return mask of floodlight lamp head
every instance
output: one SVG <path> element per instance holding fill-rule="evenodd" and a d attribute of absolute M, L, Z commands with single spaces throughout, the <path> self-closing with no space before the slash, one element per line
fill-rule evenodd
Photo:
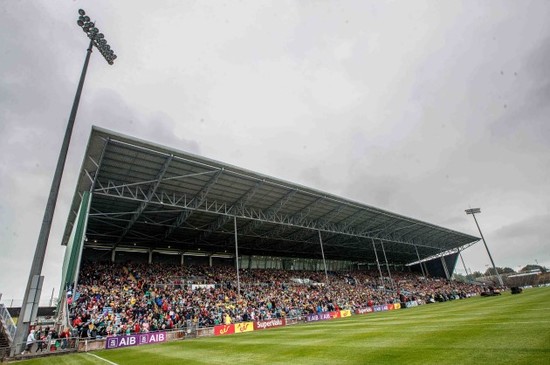
<path fill-rule="evenodd" d="M 78 11 L 79 15 L 83 16 L 84 14 L 85 16 L 85 11 L 83 9 L 79 9 Z"/>
<path fill-rule="evenodd" d="M 83 21 L 79 19 L 77 22 L 77 24 L 81 27 L 83 27 L 84 23 Z"/>

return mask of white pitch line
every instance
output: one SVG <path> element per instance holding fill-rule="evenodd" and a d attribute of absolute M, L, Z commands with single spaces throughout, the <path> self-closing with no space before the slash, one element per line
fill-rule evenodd
<path fill-rule="evenodd" d="M 97 355 L 87 352 L 86 354 L 97 358 L 106 362 L 112 365 L 118 365 L 117 363 L 110 361 Z"/>

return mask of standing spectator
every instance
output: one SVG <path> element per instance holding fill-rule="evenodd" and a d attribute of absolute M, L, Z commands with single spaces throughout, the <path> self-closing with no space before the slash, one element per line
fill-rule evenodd
<path fill-rule="evenodd" d="M 44 349 L 47 349 L 47 347 L 45 343 L 45 340 L 46 338 L 43 332 L 35 332 L 35 334 L 37 342 L 37 347 L 36 352 L 41 351 L 39 352 L 43 352 Z"/>
<path fill-rule="evenodd" d="M 29 334 L 26 341 L 26 349 L 21 353 L 24 354 L 26 353 L 24 352 L 31 352 L 31 349 L 35 341 L 35 337 L 34 336 L 35 331 L 33 328 Z"/>
<path fill-rule="evenodd" d="M 67 326 L 60 335 L 61 340 L 62 338 L 61 348 L 63 349 L 67 348 L 68 344 L 68 340 L 70 337 L 69 329 Z"/>

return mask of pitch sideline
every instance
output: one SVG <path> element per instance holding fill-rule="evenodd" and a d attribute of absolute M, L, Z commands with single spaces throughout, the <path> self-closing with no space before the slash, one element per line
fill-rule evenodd
<path fill-rule="evenodd" d="M 119 365 L 116 363 L 111 361 L 94 354 L 87 352 L 86 354 L 97 358 L 106 362 L 112 365 Z"/>

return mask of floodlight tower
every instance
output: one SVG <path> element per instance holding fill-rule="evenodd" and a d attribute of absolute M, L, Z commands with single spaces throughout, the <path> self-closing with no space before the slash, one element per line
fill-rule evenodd
<path fill-rule="evenodd" d="M 108 63 L 112 65 L 117 57 L 111 49 L 103 35 L 87 15 L 84 10 L 80 9 L 77 23 L 87 35 L 90 40 L 83 68 L 73 103 L 64 138 L 58 159 L 38 239 L 18 321 L 17 328 L 12 349 L 12 356 L 19 352 L 25 343 L 31 322 L 36 320 L 43 280 L 44 278 L 41 274 L 48 240 L 65 163 L 75 120 L 92 49 L 96 47 Z"/>
<path fill-rule="evenodd" d="M 467 215 L 472 215 L 480 234 L 491 262 L 493 268 L 497 276 L 500 286 L 504 286 L 502 279 L 500 275 L 497 270 L 490 252 L 485 240 L 475 216 L 476 213 L 481 213 L 481 212 L 480 208 L 473 208 L 465 210 L 465 211 Z"/>

